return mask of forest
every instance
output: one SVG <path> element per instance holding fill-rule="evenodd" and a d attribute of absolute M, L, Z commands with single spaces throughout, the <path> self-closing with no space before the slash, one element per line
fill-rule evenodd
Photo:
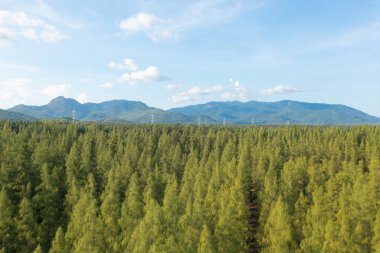
<path fill-rule="evenodd" d="M 380 252 L 380 126 L 224 126 L 162 125 L 137 125 L 47 122 L 13 122 L 1 121 L 0 126 L 0 252 L 37 252 L 56 253 L 75 252 L 112 253 L 131 252 L 216 253 L 261 252 L 276 253 L 299 252 L 309 253 L 330 252 Z"/>

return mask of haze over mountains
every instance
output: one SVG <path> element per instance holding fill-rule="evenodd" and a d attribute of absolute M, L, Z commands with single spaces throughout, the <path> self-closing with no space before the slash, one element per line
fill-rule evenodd
<path fill-rule="evenodd" d="M 18 105 L 7 110 L 0 110 L 0 119 L 13 119 L 20 120 L 43 119 L 60 119 L 71 118 L 74 110 L 75 112 L 75 118 L 80 121 L 113 122 L 138 123 L 150 123 L 153 115 L 153 119 L 155 123 L 203 124 L 221 124 L 224 120 L 229 124 L 253 124 L 273 125 L 290 123 L 291 124 L 375 124 L 380 123 L 380 118 L 372 116 L 348 106 L 316 103 L 308 103 L 286 100 L 275 102 L 259 102 L 255 101 L 243 102 L 234 101 L 228 102 L 209 102 L 205 104 L 194 105 L 167 110 L 151 107 L 139 101 L 115 100 L 98 103 L 86 103 L 82 104 L 71 98 L 65 98 L 61 96 L 54 99 L 46 105 L 38 106 Z"/>

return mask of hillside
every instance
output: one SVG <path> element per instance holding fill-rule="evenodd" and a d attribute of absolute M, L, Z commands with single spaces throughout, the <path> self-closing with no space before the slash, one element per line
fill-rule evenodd
<path fill-rule="evenodd" d="M 33 120 L 33 117 L 29 116 L 26 115 L 21 113 L 9 111 L 4 110 L 0 109 L 0 120 L 5 120 L 3 119 L 10 120 Z"/>
<path fill-rule="evenodd" d="M 189 116 L 195 117 L 199 115 L 205 115 L 210 117 L 221 123 L 225 119 L 227 123 L 240 124 L 251 124 L 253 119 L 253 124 L 284 124 L 288 123 L 293 124 L 372 124 L 379 123 L 380 119 L 357 110 L 343 105 L 337 105 L 317 103 L 308 103 L 285 100 L 277 102 L 259 102 L 255 101 L 245 102 L 211 102 L 204 104 L 195 105 L 172 109 L 169 111 L 180 113 Z"/>
<path fill-rule="evenodd" d="M 171 109 L 167 111 L 149 106 L 139 101 L 115 100 L 98 103 L 86 103 L 82 104 L 71 98 L 57 97 L 46 105 L 36 106 L 19 105 L 7 110 L 11 112 L 21 113 L 37 119 L 57 119 L 71 117 L 74 110 L 76 119 L 82 121 L 112 122 L 149 123 L 153 120 L 156 123 L 201 124 L 220 124 L 224 121 L 229 124 L 260 124 L 264 125 L 293 124 L 304 124 L 308 125 L 331 124 L 349 125 L 362 124 L 375 124 L 380 123 L 380 118 L 375 117 L 350 107 L 344 105 L 340 105 L 316 103 L 309 103 L 285 100 L 277 102 L 258 102 L 256 101 L 244 102 L 233 101 L 229 102 L 212 102 Z"/>
<path fill-rule="evenodd" d="M 167 112 L 163 110 L 147 106 L 146 104 L 138 101 L 115 100 L 98 103 L 86 103 L 82 104 L 71 98 L 65 98 L 61 96 L 54 99 L 46 105 L 38 106 L 19 105 L 9 109 L 8 111 L 22 113 L 40 119 L 48 119 L 72 117 L 74 110 L 76 120 L 85 121 L 123 122 L 144 123 L 150 123 L 153 114 L 155 123 L 184 123 L 192 121 L 192 117 L 185 116 L 174 112 Z"/>

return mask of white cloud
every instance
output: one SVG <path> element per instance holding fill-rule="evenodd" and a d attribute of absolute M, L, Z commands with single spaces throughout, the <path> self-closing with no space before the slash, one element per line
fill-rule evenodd
<path fill-rule="evenodd" d="M 89 101 L 88 95 L 85 93 L 81 93 L 77 96 L 76 100 L 81 103 L 85 103 Z"/>
<path fill-rule="evenodd" d="M 184 91 L 179 92 L 169 98 L 169 101 L 175 104 L 183 103 L 187 102 L 201 99 L 203 97 L 208 97 L 214 99 L 218 98 L 222 100 L 248 100 L 250 97 L 250 89 L 243 87 L 239 81 L 235 81 L 231 78 L 228 79 L 230 84 L 226 85 L 218 85 L 208 86 L 204 87 L 198 86 L 191 87 Z"/>
<path fill-rule="evenodd" d="M 169 18 L 161 18 L 149 13 L 142 12 L 125 19 L 119 23 L 119 28 L 128 34 L 132 34 L 140 32 L 145 34 L 152 40 L 157 42 L 177 39 L 181 34 L 198 28 L 203 29 L 209 26 L 230 21 L 240 13 L 242 9 L 242 3 L 240 2 L 225 0 L 201 0 L 191 2 L 188 4 L 182 4 L 178 5 L 176 10 L 173 10 L 174 15 Z"/>
<path fill-rule="evenodd" d="M 22 103 L 29 100 L 32 94 L 28 88 L 27 86 L 31 81 L 30 79 L 22 78 L 11 78 L 4 80 L 0 81 L 0 107 L 3 108 L 7 108 L 16 104 Z"/>
<path fill-rule="evenodd" d="M 263 89 L 258 91 L 258 94 L 262 96 L 268 96 L 277 94 L 281 94 L 290 93 L 299 92 L 300 90 L 293 88 L 289 86 L 280 85 L 272 88 Z"/>
<path fill-rule="evenodd" d="M 169 84 L 165 86 L 165 89 L 170 91 L 179 89 L 181 86 L 180 84 Z"/>
<path fill-rule="evenodd" d="M 71 86 L 70 84 L 56 84 L 58 85 L 53 85 L 45 87 L 45 88 L 40 92 L 46 96 L 51 97 L 49 98 L 54 98 L 58 96 L 66 95 L 69 90 L 70 90 Z"/>
<path fill-rule="evenodd" d="M 178 93 L 170 97 L 169 101 L 175 104 L 183 103 L 191 101 L 199 100 L 203 97 L 209 97 L 213 98 L 218 97 L 223 100 L 230 100 L 234 99 L 241 100 L 245 100 L 249 99 L 250 92 L 248 88 L 242 87 L 239 81 L 235 81 L 232 85 L 216 85 L 204 87 L 197 86 L 191 87 L 184 91 Z"/>
<path fill-rule="evenodd" d="M 171 39 L 173 35 L 172 32 L 165 27 L 168 21 L 159 18 L 151 14 L 141 12 L 135 15 L 121 21 L 119 25 L 120 29 L 128 34 L 131 34 L 141 32 L 145 33 L 149 37 L 154 41 L 158 41 Z"/>
<path fill-rule="evenodd" d="M 158 68 L 154 66 L 149 66 L 151 67 L 148 67 L 144 70 L 140 70 L 128 73 L 126 73 L 122 76 L 122 80 L 127 82 L 130 84 L 144 83 L 151 82 L 162 81 L 166 79 L 166 78 L 162 76 Z"/>
<path fill-rule="evenodd" d="M 106 83 L 99 84 L 98 87 L 103 88 L 108 88 L 109 89 L 114 87 L 114 84 L 111 82 L 104 82 Z"/>
<path fill-rule="evenodd" d="M 213 86 L 205 87 L 195 86 L 183 91 L 176 94 L 171 97 L 170 100 L 173 103 L 181 103 L 195 100 L 200 98 L 200 96 L 208 95 L 219 92 L 223 91 L 225 88 L 221 85 L 215 85 Z"/>
<path fill-rule="evenodd" d="M 36 16 L 28 14 L 22 11 L 14 11 L 0 10 L 0 45 L 6 45 L 11 44 L 11 42 L 15 40 L 20 38 L 43 42 L 46 43 L 50 43 L 59 41 L 65 38 L 61 31 L 51 24 Z"/>
<path fill-rule="evenodd" d="M 122 30 L 129 32 L 133 32 L 144 31 L 148 29 L 150 29 L 155 26 L 159 23 L 163 21 L 153 15 L 145 13 L 139 13 L 135 15 L 121 21 L 120 25 L 119 25 Z"/>
<path fill-rule="evenodd" d="M 231 78 L 229 78 L 229 82 L 232 84 L 230 86 L 226 88 L 221 96 L 222 99 L 225 100 L 248 100 L 250 97 L 250 90 L 247 88 L 242 86 L 240 82 L 241 81 L 235 81 Z"/>
<path fill-rule="evenodd" d="M 126 59 L 125 59 L 123 63 L 119 63 L 112 61 L 108 64 L 108 67 L 112 69 L 121 70 L 127 70 L 130 72 L 125 73 L 121 76 L 121 80 L 133 85 L 135 84 L 142 83 L 154 82 L 167 80 L 166 76 L 161 75 L 160 70 L 155 66 L 150 66 L 145 69 L 139 69 L 138 65 L 132 59 L 128 58 Z M 106 88 L 110 88 L 111 87 L 106 87 L 103 85 L 98 87 Z M 106 86 L 110 86 L 109 84 Z"/>
<path fill-rule="evenodd" d="M 128 58 L 126 59 L 125 59 L 123 63 L 119 63 L 112 61 L 108 64 L 108 67 L 112 69 L 122 70 L 126 69 L 129 70 L 134 71 L 138 70 L 138 66 L 132 59 Z"/>

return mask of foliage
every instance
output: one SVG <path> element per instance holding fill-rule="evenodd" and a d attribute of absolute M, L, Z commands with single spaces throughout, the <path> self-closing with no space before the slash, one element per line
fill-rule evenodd
<path fill-rule="evenodd" d="M 0 252 L 214 252 L 246 252 L 251 250 L 268 252 L 378 252 L 380 239 L 380 126 L 339 127 L 217 127 L 142 125 L 137 126 L 117 125 L 73 124 L 58 122 L 0 122 Z"/>

